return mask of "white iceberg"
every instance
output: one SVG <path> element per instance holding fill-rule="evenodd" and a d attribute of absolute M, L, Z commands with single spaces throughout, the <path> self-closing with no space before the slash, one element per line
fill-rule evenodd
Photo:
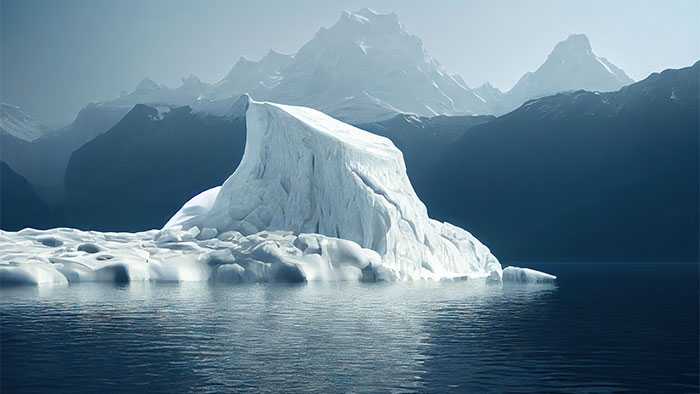
<path fill-rule="evenodd" d="M 313 109 L 250 100 L 246 114 L 247 136 L 245 152 L 237 171 L 220 187 L 200 194 L 185 205 L 164 228 L 168 229 L 175 226 L 213 228 L 219 232 L 236 231 L 247 234 L 263 231 L 290 231 L 296 234 L 314 233 L 355 242 L 364 248 L 376 251 L 381 257 L 383 267 L 403 279 L 438 279 L 457 276 L 486 277 L 493 271 L 500 271 L 500 264 L 487 248 L 467 232 L 457 227 L 430 219 L 425 206 L 417 197 L 408 179 L 402 154 L 390 140 L 351 126 Z"/>
<path fill-rule="evenodd" d="M 394 280 L 478 278 L 500 281 L 503 274 L 500 263 L 483 244 L 462 228 L 429 219 L 426 208 L 416 195 L 408 179 L 402 154 L 389 140 L 348 125 L 313 109 L 252 101 L 246 98 L 247 143 L 244 156 L 238 168 L 223 185 L 203 192 L 186 203 L 162 229 L 136 233 L 102 233 L 63 228 L 42 231 L 27 229 L 17 232 L 0 232 L 0 285 L 18 284 L 51 285 L 91 281 L 123 282 L 136 281 L 290 282 L 325 280 Z"/>

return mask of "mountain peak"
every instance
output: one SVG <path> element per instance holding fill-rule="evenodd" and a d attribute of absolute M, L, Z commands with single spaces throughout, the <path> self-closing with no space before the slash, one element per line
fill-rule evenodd
<path fill-rule="evenodd" d="M 338 22 L 329 29 L 321 29 L 324 30 L 331 30 L 342 29 L 347 26 L 352 26 L 351 29 L 365 29 L 369 28 L 376 32 L 399 31 L 403 30 L 396 13 L 390 13 L 382 14 L 368 8 L 364 8 L 357 11 L 343 11 Z"/>
<path fill-rule="evenodd" d="M 292 61 L 294 55 L 289 55 L 278 52 L 270 49 L 266 55 L 258 62 L 260 66 L 267 68 L 271 67 L 275 69 L 278 69 L 286 65 Z"/>
<path fill-rule="evenodd" d="M 495 90 L 500 92 L 500 90 L 492 85 L 490 82 L 485 82 L 476 89 L 487 90 Z"/>
<path fill-rule="evenodd" d="M 571 34 L 563 41 L 560 43 L 565 43 L 569 45 L 579 47 L 583 49 L 591 49 L 590 41 L 586 34 L 580 33 L 574 33 L 576 34 Z"/>
<path fill-rule="evenodd" d="M 244 56 L 240 56 L 236 63 L 235 63 L 234 67 L 239 65 L 243 65 L 248 64 L 255 63 L 255 61 L 251 60 Z"/>
<path fill-rule="evenodd" d="M 380 15 L 380 14 L 373 10 L 369 8 L 365 7 L 355 12 L 354 13 L 368 18 Z"/>
<path fill-rule="evenodd" d="M 263 58 L 263 60 L 266 59 L 285 58 L 287 58 L 291 56 L 280 52 L 278 52 L 272 49 L 271 48 Z"/>
<path fill-rule="evenodd" d="M 196 75 L 192 74 L 189 75 L 189 76 L 182 78 L 182 84 L 185 85 L 199 85 L 202 83 L 200 79 Z"/>
<path fill-rule="evenodd" d="M 139 83 L 134 90 L 139 91 L 156 90 L 160 88 L 160 86 L 150 78 L 147 77 L 142 80 Z"/>
<path fill-rule="evenodd" d="M 472 92 L 460 78 L 448 73 L 425 49 L 421 40 L 404 29 L 395 13 L 380 13 L 367 8 L 354 11 L 343 11 L 338 21 L 330 27 L 324 27 L 292 56 L 271 51 L 260 61 L 253 64 L 237 64 L 234 71 L 216 85 L 213 97 L 226 98 L 248 92 L 257 98 L 292 104 L 308 106 L 325 111 L 345 120 L 356 122 L 368 122 L 390 117 L 397 112 L 414 113 L 425 116 L 440 114 L 468 114 L 489 112 L 489 103 Z M 376 75 L 369 77 L 368 71 Z"/>
<path fill-rule="evenodd" d="M 571 34 L 565 40 L 558 43 L 554 48 L 549 57 L 555 57 L 559 56 L 563 57 L 576 56 L 594 56 L 590 42 L 588 38 L 585 34 Z"/>
<path fill-rule="evenodd" d="M 578 90 L 599 91 L 613 91 L 633 82 L 621 69 L 606 59 L 598 56 L 593 52 L 591 44 L 586 34 L 572 34 L 556 45 L 543 64 L 534 72 L 527 72 L 508 93 L 512 102 L 510 106 L 515 107 L 528 100 L 566 91 Z"/>
<path fill-rule="evenodd" d="M 177 90 L 184 91 L 188 91 L 191 96 L 196 98 L 200 98 L 202 94 L 206 92 L 209 87 L 208 83 L 202 82 L 195 74 L 191 74 L 187 77 L 182 79 L 182 85 Z"/>

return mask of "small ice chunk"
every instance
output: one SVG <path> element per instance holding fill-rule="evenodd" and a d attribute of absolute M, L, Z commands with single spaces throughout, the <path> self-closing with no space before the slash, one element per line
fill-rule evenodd
<path fill-rule="evenodd" d="M 503 270 L 503 274 L 502 276 L 503 282 L 526 283 L 552 283 L 558 278 L 553 275 L 531 269 L 509 266 Z"/>

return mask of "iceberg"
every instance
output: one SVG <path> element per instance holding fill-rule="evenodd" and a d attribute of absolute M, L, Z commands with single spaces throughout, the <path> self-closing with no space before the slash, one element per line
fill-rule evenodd
<path fill-rule="evenodd" d="M 18 232 L 0 231 L 0 285 L 61 285 L 83 282 L 175 281 L 248 282 L 293 282 L 355 280 L 370 281 L 466 279 L 486 279 L 500 282 L 504 275 L 499 262 L 489 249 L 468 232 L 458 227 L 431 219 L 408 180 L 402 153 L 387 139 L 351 126 L 313 109 L 254 101 L 246 96 L 241 104 L 246 114 L 247 138 L 244 156 L 238 168 L 221 186 L 202 192 L 184 205 L 161 229 L 135 233 L 94 232 L 65 228 L 46 230 L 25 229 Z"/>
<path fill-rule="evenodd" d="M 246 147 L 240 165 L 221 187 L 204 192 L 191 200 L 166 224 L 165 229 L 180 226 L 184 228 L 213 228 L 220 232 L 233 231 L 248 234 L 264 231 L 290 231 L 296 234 L 314 233 L 354 242 L 381 255 L 383 267 L 402 279 L 437 279 L 453 277 L 487 277 L 493 271 L 500 271 L 500 264 L 487 247 L 463 229 L 430 219 L 425 206 L 418 198 L 408 178 L 402 153 L 390 140 L 351 126 L 314 109 L 249 100 L 246 113 L 247 133 Z"/>

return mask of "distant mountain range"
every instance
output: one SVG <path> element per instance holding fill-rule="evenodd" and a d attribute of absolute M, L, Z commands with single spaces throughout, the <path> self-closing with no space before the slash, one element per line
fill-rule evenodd
<path fill-rule="evenodd" d="M 692 260 L 697 258 L 698 198 L 698 64 L 685 69 L 667 70 L 612 93 L 580 91 L 568 92 L 533 100 L 504 116 L 446 116 L 422 117 L 402 113 L 388 120 L 358 124 L 362 128 L 390 138 L 404 153 L 408 174 L 419 197 L 425 201 L 431 215 L 466 227 L 507 261 L 522 260 Z M 73 154 L 66 175 L 65 226 L 100 230 L 139 230 L 158 227 L 184 202 L 204 189 L 221 183 L 242 158 L 245 141 L 244 109 L 239 100 L 229 99 L 216 115 L 196 111 L 187 106 L 177 108 L 137 105 L 111 129 L 85 144 Z"/>
<path fill-rule="evenodd" d="M 199 107 L 200 112 L 219 107 L 218 101 L 249 94 L 256 99 L 314 107 L 352 124 L 385 120 L 401 113 L 423 116 L 447 115 L 502 114 L 510 111 L 529 99 L 570 90 L 612 91 L 633 82 L 623 71 L 607 60 L 594 54 L 586 35 L 573 35 L 557 44 L 542 66 L 535 71 L 526 73 L 512 89 L 505 93 L 487 84 L 475 89 L 468 87 L 460 76 L 448 71 L 428 53 L 420 39 L 406 31 L 395 14 L 380 14 L 366 8 L 355 12 L 343 12 L 337 22 L 329 28 L 322 28 L 292 56 L 270 50 L 259 62 L 241 57 L 226 76 L 215 84 L 206 84 L 193 75 L 183 79 L 182 86 L 173 89 L 146 78 L 140 82 L 134 91 L 113 100 L 104 101 L 101 105 L 132 107 L 137 104 Z"/>
<path fill-rule="evenodd" d="M 185 106 L 166 111 L 140 104 L 136 106 L 113 127 L 76 150 L 67 166 L 66 181 L 65 218 L 71 227 L 107 230 L 142 230 L 161 227 L 183 204 L 203 190 L 219 185 L 235 170 L 242 156 L 245 143 L 245 126 L 243 117 L 233 118 L 194 113 L 190 107 Z"/>
<path fill-rule="evenodd" d="M 367 8 L 354 12 L 343 12 L 337 22 L 329 28 L 323 28 L 293 56 L 271 51 L 258 62 L 241 58 L 221 81 L 210 85 L 191 75 L 183 80 L 178 88 L 170 88 L 147 78 L 140 82 L 133 91 L 114 99 L 88 105 L 77 116 L 73 123 L 59 130 L 48 131 L 18 108 L 3 103 L 0 136 L 2 159 L 16 171 L 34 184 L 42 195 L 49 200 L 62 199 L 64 172 L 70 155 L 81 146 L 108 130 L 136 105 L 145 104 L 157 108 L 172 108 L 189 105 L 194 112 L 229 117 L 240 115 L 241 110 L 235 106 L 242 94 L 249 93 L 256 99 L 314 107 L 349 123 L 364 124 L 387 120 L 401 113 L 424 117 L 443 115 L 505 114 L 528 99 L 568 90 L 614 90 L 631 82 L 625 73 L 608 61 L 594 54 L 585 35 L 573 35 L 556 46 L 543 65 L 534 72 L 525 74 L 512 90 L 504 93 L 487 84 L 475 89 L 469 88 L 460 76 L 449 72 L 430 56 L 419 38 L 406 32 L 395 14 L 379 14 Z"/>
<path fill-rule="evenodd" d="M 54 221 L 49 207 L 38 195 L 31 184 L 23 177 L 16 172 L 4 162 L 0 161 L 0 223 L 3 230 L 17 231 L 29 226 L 37 228 L 48 228 L 59 224 L 59 221 Z"/>
<path fill-rule="evenodd" d="M 96 104 L 90 104 L 81 110 L 74 122 L 64 128 L 48 132 L 42 131 L 37 137 L 30 140 L 19 138 L 3 129 L 0 130 L 0 159 L 35 186 L 39 194 L 48 200 L 54 201 L 61 200 L 63 196 L 63 185 L 66 166 L 71 155 L 76 149 L 114 126 L 131 108 Z"/>
<path fill-rule="evenodd" d="M 429 172 L 429 183 L 418 183 L 419 193 L 433 215 L 469 229 L 505 260 L 590 261 L 698 261 L 698 187 L 699 182 L 698 165 L 700 106 L 698 85 L 700 78 L 700 62 L 690 67 L 653 74 L 644 80 L 610 93 L 579 91 L 562 93 L 530 101 L 514 111 L 485 124 L 473 127 L 445 151 L 438 153 L 440 159 Z"/>

